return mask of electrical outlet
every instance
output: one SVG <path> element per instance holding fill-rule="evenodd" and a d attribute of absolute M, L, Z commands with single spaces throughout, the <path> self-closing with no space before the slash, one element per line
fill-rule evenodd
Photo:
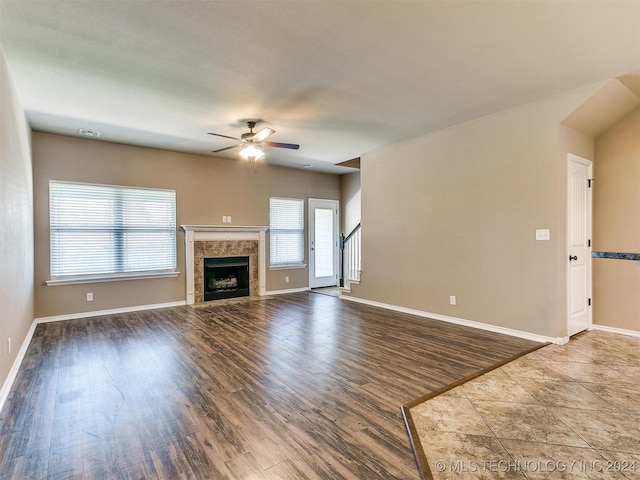
<path fill-rule="evenodd" d="M 550 240 L 550 230 L 548 229 L 537 229 L 536 232 L 536 240 L 541 241 L 546 241 Z"/>
<path fill-rule="evenodd" d="M 232 216 L 227 216 L 227 222 L 230 223 L 232 222 L 231 217 Z"/>
<path fill-rule="evenodd" d="M 289 283 L 289 276 L 286 276 L 285 279 L 285 283 Z"/>
<path fill-rule="evenodd" d="M 92 292 L 88 292 L 86 295 L 86 301 L 89 302 L 93 301 L 93 294 Z"/>
<path fill-rule="evenodd" d="M 223 216 L 222 217 L 222 221 L 223 223 L 227 223 L 227 216 L 225 215 Z"/>
<path fill-rule="evenodd" d="M 456 296 L 450 296 L 450 305 L 456 305 Z"/>

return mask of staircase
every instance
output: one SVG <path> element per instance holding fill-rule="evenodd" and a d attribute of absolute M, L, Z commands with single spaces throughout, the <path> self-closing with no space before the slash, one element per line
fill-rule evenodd
<path fill-rule="evenodd" d="M 340 286 L 349 292 L 351 283 L 359 283 L 360 279 L 361 265 L 361 225 L 360 223 L 345 237 L 342 233 L 340 239 L 341 261 L 342 272 Z"/>

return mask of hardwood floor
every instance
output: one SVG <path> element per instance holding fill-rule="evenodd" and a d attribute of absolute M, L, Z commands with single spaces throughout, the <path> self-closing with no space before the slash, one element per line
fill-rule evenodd
<path fill-rule="evenodd" d="M 178 307 L 38 325 L 10 396 L 0 417 L 0 479 L 46 478 L 59 479 L 351 479 L 419 479 L 400 409 L 403 404 L 533 346 L 534 342 L 370 307 L 324 295 L 299 293 L 257 300 L 199 307 Z"/>

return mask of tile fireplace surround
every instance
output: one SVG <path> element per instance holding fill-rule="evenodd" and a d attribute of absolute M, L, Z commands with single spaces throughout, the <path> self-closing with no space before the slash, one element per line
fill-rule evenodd
<path fill-rule="evenodd" d="M 250 296 L 265 295 L 266 289 L 266 269 L 265 236 L 268 226 L 218 226 L 196 225 L 180 225 L 185 232 L 185 241 L 186 301 L 187 305 L 203 302 L 203 257 L 249 256 L 250 264 Z"/>

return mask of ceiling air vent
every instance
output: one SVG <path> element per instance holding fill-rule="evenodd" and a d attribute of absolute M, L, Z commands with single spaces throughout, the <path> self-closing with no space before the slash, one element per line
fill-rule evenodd
<path fill-rule="evenodd" d="M 85 136 L 87 136 L 95 138 L 99 137 L 101 134 L 101 132 L 92 130 L 84 129 L 80 128 L 82 129 L 79 129 L 79 134 Z"/>

